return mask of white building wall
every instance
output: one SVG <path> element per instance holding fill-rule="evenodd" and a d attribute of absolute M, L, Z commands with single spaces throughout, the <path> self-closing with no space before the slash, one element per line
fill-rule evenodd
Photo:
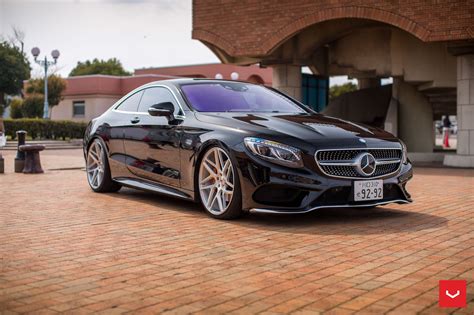
<path fill-rule="evenodd" d="M 89 96 L 68 96 L 63 99 L 58 105 L 53 107 L 51 113 L 51 119 L 56 120 L 90 121 L 94 118 L 100 116 L 104 112 L 118 100 L 120 99 L 120 96 L 107 96 L 99 95 L 93 96 L 87 95 Z M 85 115 L 81 117 L 73 117 L 73 101 L 85 101 Z"/>

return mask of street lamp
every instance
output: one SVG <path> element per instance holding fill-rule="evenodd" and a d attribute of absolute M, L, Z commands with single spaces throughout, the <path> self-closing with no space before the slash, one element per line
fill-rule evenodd
<path fill-rule="evenodd" d="M 45 54 L 44 60 L 39 60 L 37 59 L 40 53 L 40 49 L 38 47 L 34 47 L 31 51 L 32 54 L 35 62 L 43 67 L 44 67 L 44 105 L 43 116 L 44 120 L 49 118 L 49 114 L 48 91 L 48 67 L 52 65 L 57 63 L 57 59 L 59 58 L 60 54 L 61 53 L 57 50 L 53 50 L 51 53 L 52 58 L 53 56 L 54 61 L 48 61 L 47 57 Z"/>

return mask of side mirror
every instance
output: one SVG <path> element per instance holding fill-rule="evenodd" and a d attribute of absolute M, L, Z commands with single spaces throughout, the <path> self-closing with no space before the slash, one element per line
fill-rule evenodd
<path fill-rule="evenodd" d="M 165 102 L 153 105 L 148 109 L 148 113 L 152 116 L 161 116 L 165 117 L 170 121 L 174 120 L 174 107 L 173 103 L 169 102 Z"/>

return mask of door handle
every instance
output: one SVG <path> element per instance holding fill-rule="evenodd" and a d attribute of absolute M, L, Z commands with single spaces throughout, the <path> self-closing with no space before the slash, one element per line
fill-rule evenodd
<path fill-rule="evenodd" d="M 135 124 L 140 122 L 140 118 L 139 117 L 135 117 L 131 119 L 131 123 Z"/>

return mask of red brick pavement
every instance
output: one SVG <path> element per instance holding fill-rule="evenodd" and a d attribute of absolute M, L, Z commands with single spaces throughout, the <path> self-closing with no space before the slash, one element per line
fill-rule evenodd
<path fill-rule="evenodd" d="M 44 175 L 0 174 L 0 313 L 127 313 L 160 313 L 178 314 L 189 313 L 214 314 L 224 313 L 243 314 L 255 313 L 270 314 L 288 313 L 303 314 L 382 314 L 441 313 L 474 314 L 474 170 L 432 169 L 415 169 L 415 177 L 409 187 L 417 202 L 406 206 L 391 205 L 371 210 L 339 209 L 322 210 L 308 215 L 288 216 L 251 215 L 237 221 L 217 221 L 206 216 L 196 204 L 127 189 L 115 194 L 98 194 L 91 192 L 85 180 L 85 173 L 79 170 L 47 171 Z M 439 309 L 437 305 L 439 279 L 467 279 L 469 307 L 462 309 Z"/>

